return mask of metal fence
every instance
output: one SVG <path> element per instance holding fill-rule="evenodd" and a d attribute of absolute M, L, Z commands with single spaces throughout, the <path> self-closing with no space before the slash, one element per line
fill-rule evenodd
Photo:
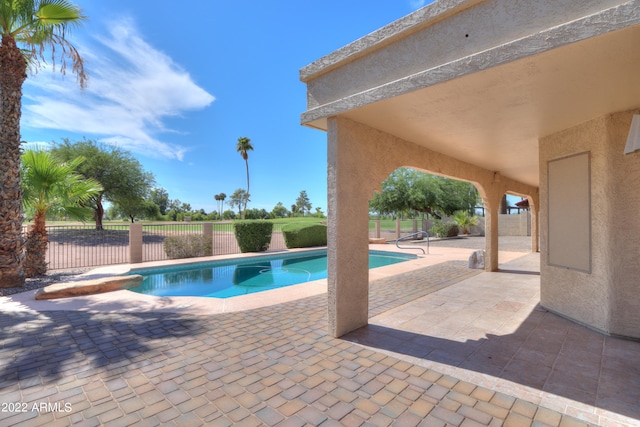
<path fill-rule="evenodd" d="M 120 225 L 105 225 L 102 230 L 97 230 L 94 225 L 56 225 L 47 226 L 49 241 L 46 259 L 50 270 L 66 269 L 82 267 L 89 267 L 113 264 L 127 263 L 129 259 L 129 227 Z"/>
<path fill-rule="evenodd" d="M 407 235 L 415 233 L 419 231 L 428 231 L 433 225 L 433 221 L 429 220 L 415 219 L 410 220 L 371 220 L 369 223 L 369 237 L 374 238 L 383 238 L 389 241 L 397 239 Z"/>
<path fill-rule="evenodd" d="M 138 244 L 142 245 L 142 262 L 165 260 L 169 259 L 164 251 L 164 242 L 167 237 L 193 234 L 202 235 L 205 223 L 193 223 L 151 223 L 142 225 L 142 235 L 141 242 L 131 242 L 130 225 L 104 225 L 102 230 L 97 230 L 95 225 L 55 225 L 47 226 L 49 241 L 47 255 L 48 269 L 54 270 L 93 267 L 117 264 L 129 263 L 131 259 L 131 247 Z M 212 238 L 213 255 L 241 253 L 234 235 L 232 223 L 210 223 L 213 229 Z M 286 249 L 281 229 L 283 224 L 274 224 L 271 243 L 268 250 L 282 250 Z"/>

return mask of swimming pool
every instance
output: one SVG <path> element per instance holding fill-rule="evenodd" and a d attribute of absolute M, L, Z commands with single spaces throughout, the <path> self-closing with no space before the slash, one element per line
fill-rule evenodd
<path fill-rule="evenodd" d="M 206 262 L 180 266 L 173 266 L 150 269 L 135 270 L 130 273 L 143 275 L 142 285 L 129 290 L 139 293 L 158 296 L 195 296 L 225 298 L 279 288 L 325 278 L 327 277 L 327 250 L 301 252 L 292 254 L 281 254 L 247 258 Z M 403 254 L 380 251 L 369 251 L 369 268 L 376 268 L 418 258 L 413 254 Z"/>

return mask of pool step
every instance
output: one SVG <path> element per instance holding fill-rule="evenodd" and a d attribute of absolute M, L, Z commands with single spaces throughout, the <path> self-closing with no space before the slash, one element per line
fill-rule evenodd
<path fill-rule="evenodd" d="M 47 286 L 38 290 L 35 294 L 35 300 L 50 299 L 88 295 L 132 288 L 141 285 L 143 278 L 141 275 L 131 275 L 129 276 L 123 276 L 105 277 L 80 281 L 60 283 Z"/>

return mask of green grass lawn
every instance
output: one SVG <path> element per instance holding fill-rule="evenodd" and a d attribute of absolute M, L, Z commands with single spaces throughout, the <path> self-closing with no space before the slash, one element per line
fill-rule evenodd
<path fill-rule="evenodd" d="M 396 231 L 396 220 L 392 220 L 380 220 L 380 230 L 391 230 Z M 401 230 L 413 230 L 413 220 L 401 220 L 400 222 L 401 226 Z M 370 220 L 369 225 L 369 230 L 375 230 L 375 224 L 374 220 Z M 418 220 L 418 229 L 420 229 L 423 220 Z"/>

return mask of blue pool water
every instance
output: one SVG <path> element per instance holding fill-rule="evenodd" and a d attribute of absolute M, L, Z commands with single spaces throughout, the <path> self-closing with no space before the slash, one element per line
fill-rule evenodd
<path fill-rule="evenodd" d="M 232 260 L 207 262 L 182 266 L 176 266 L 132 271 L 131 274 L 140 274 L 144 278 L 141 285 L 130 290 L 135 292 L 158 296 L 196 296 L 224 298 L 264 291 L 320 279 L 327 278 L 327 250 L 320 250 L 294 254 L 283 254 Z M 369 268 L 374 268 L 418 258 L 413 254 L 403 254 L 379 251 L 370 251 Z"/>

